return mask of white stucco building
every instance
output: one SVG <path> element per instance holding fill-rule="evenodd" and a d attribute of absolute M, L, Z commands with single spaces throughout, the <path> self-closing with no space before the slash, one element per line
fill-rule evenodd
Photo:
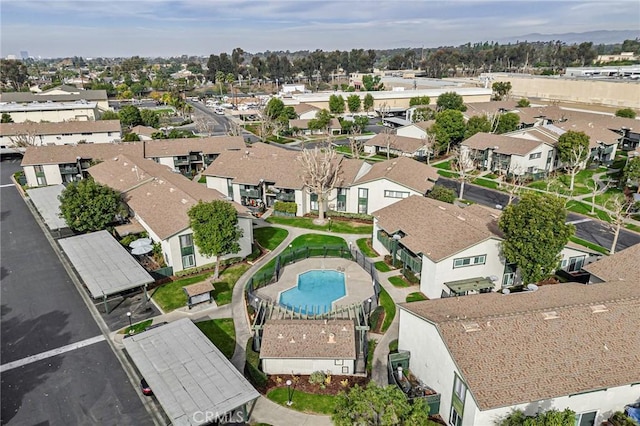
<path fill-rule="evenodd" d="M 637 282 L 613 282 L 589 285 L 570 283 L 544 286 L 535 291 L 504 295 L 495 293 L 401 304 L 399 311 L 399 351 L 410 351 L 410 370 L 420 380 L 441 394 L 439 415 L 452 426 L 494 425 L 517 408 L 530 415 L 551 409 L 563 410 L 567 408 L 576 412 L 578 426 L 598 426 L 616 411 L 621 411 L 625 405 L 637 402 L 640 396 L 640 352 L 631 349 L 640 339 L 640 288 Z"/>

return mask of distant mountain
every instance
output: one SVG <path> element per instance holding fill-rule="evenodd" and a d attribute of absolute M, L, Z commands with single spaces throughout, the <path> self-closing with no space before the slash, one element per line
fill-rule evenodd
<path fill-rule="evenodd" d="M 535 33 L 514 37 L 510 37 L 498 40 L 496 41 L 501 44 L 506 43 L 511 43 L 527 41 L 530 42 L 539 41 L 546 42 L 555 40 L 559 40 L 567 44 L 578 44 L 584 42 L 592 42 L 596 45 L 601 44 L 614 44 L 621 43 L 625 40 L 631 39 L 632 40 L 640 37 L 640 31 L 636 30 L 599 30 L 580 33 L 543 34 Z"/>

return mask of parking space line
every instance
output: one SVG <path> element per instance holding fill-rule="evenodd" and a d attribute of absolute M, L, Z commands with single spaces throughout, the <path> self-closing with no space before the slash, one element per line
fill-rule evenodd
<path fill-rule="evenodd" d="M 87 346 L 106 340 L 105 339 L 104 335 L 99 335 L 85 340 L 64 346 L 25 358 L 11 362 L 0 366 L 0 373 L 3 373 L 7 371 L 45 359 Z"/>
<path fill-rule="evenodd" d="M 2 184 L 1 186 L 0 184 L 0 188 L 9 187 L 15 187 L 15 185 L 13 184 Z"/>

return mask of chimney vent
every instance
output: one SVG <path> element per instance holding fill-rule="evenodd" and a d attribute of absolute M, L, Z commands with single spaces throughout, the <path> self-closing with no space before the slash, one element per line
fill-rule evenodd
<path fill-rule="evenodd" d="M 328 343 L 330 344 L 334 344 L 336 343 L 335 338 L 335 334 L 330 332 L 329 337 Z"/>

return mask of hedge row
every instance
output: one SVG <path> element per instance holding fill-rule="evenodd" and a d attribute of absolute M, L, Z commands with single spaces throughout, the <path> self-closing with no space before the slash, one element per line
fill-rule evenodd
<path fill-rule="evenodd" d="M 297 211 L 297 204 L 294 202 L 292 202 L 276 201 L 273 207 L 274 211 L 279 212 L 289 213 L 295 215 Z"/>
<path fill-rule="evenodd" d="M 187 269 L 176 272 L 175 275 L 177 277 L 182 277 L 199 274 L 199 273 L 207 271 L 214 270 L 216 263 L 214 262 L 191 268 Z M 235 264 L 241 262 L 243 258 L 236 257 L 227 259 L 220 261 L 220 266 L 222 267 Z"/>
<path fill-rule="evenodd" d="M 361 221 L 365 221 L 369 223 L 373 223 L 373 216 L 365 214 L 354 213 L 342 212 L 330 210 L 325 212 L 326 217 L 338 218 L 353 219 Z M 313 210 L 315 211 L 310 211 L 309 215 L 318 216 L 318 210 Z"/>
<path fill-rule="evenodd" d="M 260 390 L 266 388 L 267 382 L 267 375 L 259 369 L 259 364 L 260 362 L 259 353 L 253 350 L 253 336 L 247 342 L 246 347 L 246 351 L 245 374 L 250 381 L 254 386 Z"/>

